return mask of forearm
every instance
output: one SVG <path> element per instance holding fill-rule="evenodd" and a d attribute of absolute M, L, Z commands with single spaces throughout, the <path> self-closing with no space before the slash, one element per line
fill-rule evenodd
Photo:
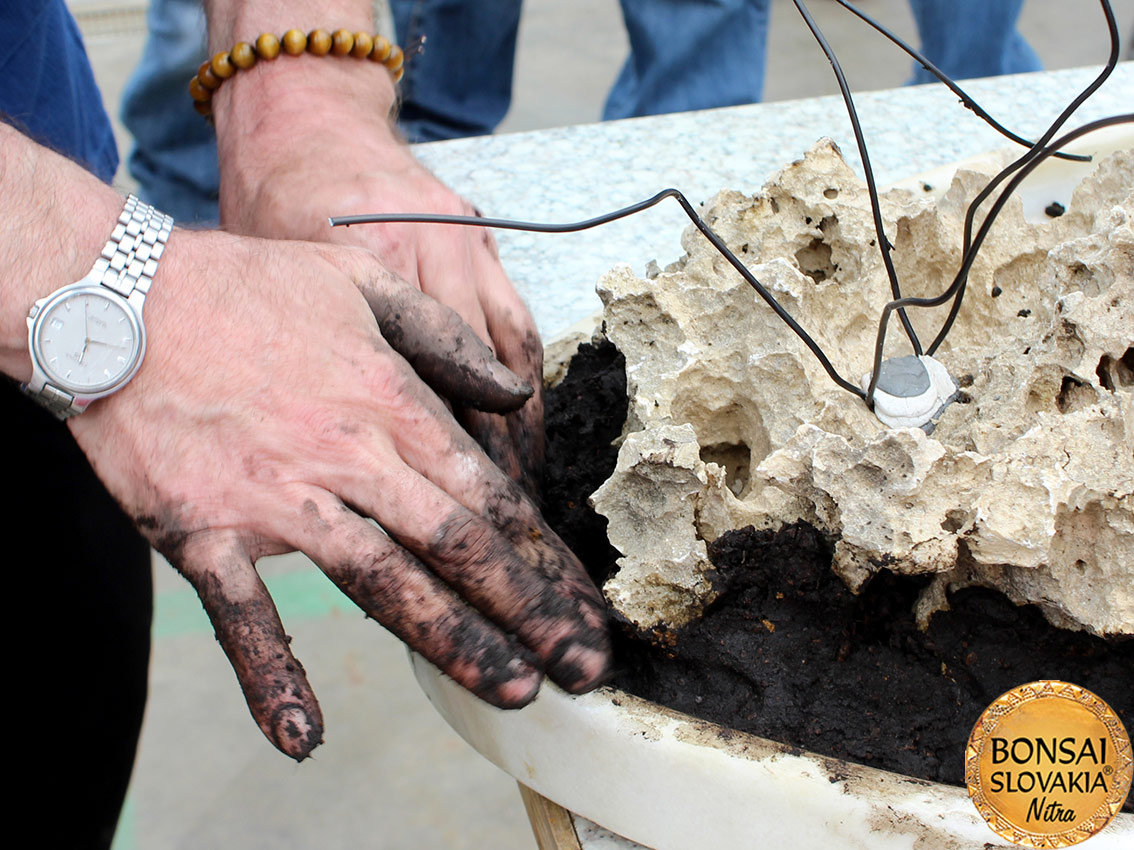
<path fill-rule="evenodd" d="M 225 49 L 238 40 L 252 41 L 260 32 L 273 32 L 279 35 L 288 29 L 295 28 L 305 32 L 317 28 L 373 31 L 373 5 L 371 0 L 206 0 L 210 46 L 215 50 Z"/>
<path fill-rule="evenodd" d="M 31 375 L 26 316 L 34 301 L 84 276 L 100 253 L 123 205 L 121 196 L 73 162 L 36 144 L 8 125 L 0 121 L 0 190 L 4 197 L 4 227 L 0 232 L 0 329 L 0 370 L 16 380 L 26 381 Z"/>
<path fill-rule="evenodd" d="M 381 63 L 304 54 L 296 57 L 282 55 L 274 61 L 263 61 L 229 79 L 213 97 L 222 164 L 242 145 L 266 154 L 289 149 L 295 138 L 308 131 L 331 133 L 360 125 L 370 131 L 379 127 L 389 130 L 389 118 L 396 98 L 392 76 Z M 292 28 L 306 33 L 315 29 L 375 32 L 371 0 L 316 0 L 307 3 L 294 0 L 209 0 L 206 5 L 208 11 L 210 54 L 229 49 L 238 41 L 252 42 L 264 31 L 280 35 Z M 397 139 L 390 130 L 389 141 Z"/>

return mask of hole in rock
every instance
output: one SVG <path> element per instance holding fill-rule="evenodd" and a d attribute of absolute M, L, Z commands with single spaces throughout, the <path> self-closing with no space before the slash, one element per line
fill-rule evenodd
<path fill-rule="evenodd" d="M 1096 370 L 1096 374 L 1102 387 L 1112 393 L 1119 387 L 1125 387 L 1134 385 L 1134 347 L 1127 349 L 1123 356 L 1117 360 L 1108 355 L 1103 355 Z"/>
<path fill-rule="evenodd" d="M 816 283 L 820 283 L 834 276 L 838 269 L 837 265 L 833 263 L 831 258 L 832 252 L 830 246 L 820 239 L 815 238 L 805 247 L 796 252 L 795 257 L 797 264 L 802 272 L 813 279 Z"/>
<path fill-rule="evenodd" d="M 945 518 L 941 523 L 941 528 L 946 531 L 951 532 L 957 532 L 967 524 L 967 515 L 966 511 L 959 509 L 951 509 L 946 512 Z"/>
<path fill-rule="evenodd" d="M 824 198 L 831 200 L 838 198 L 839 193 L 838 189 L 834 188 L 829 188 L 824 191 Z"/>
<path fill-rule="evenodd" d="M 736 395 L 744 390 L 741 386 L 702 374 L 686 376 L 689 383 L 674 394 L 671 407 L 674 423 L 689 423 L 694 428 L 700 445 L 699 456 L 702 461 L 717 463 L 725 472 L 725 484 L 740 498 L 746 498 L 763 488 L 763 480 L 753 473 L 759 465 L 772 451 L 772 444 L 759 411 L 759 402 L 751 399 L 737 399 Z"/>
<path fill-rule="evenodd" d="M 738 498 L 743 496 L 748 486 L 750 476 L 751 458 L 751 452 L 748 446 L 743 443 L 736 444 L 718 443 L 702 447 L 700 451 L 701 460 L 707 463 L 712 462 L 722 467 L 726 474 L 726 483 L 729 488 Z"/>
<path fill-rule="evenodd" d="M 1071 375 L 1065 375 L 1062 380 L 1060 390 L 1056 400 L 1057 407 L 1061 413 L 1068 413 L 1090 405 L 1098 399 L 1095 392 L 1089 384 Z"/>
<path fill-rule="evenodd" d="M 1076 288 L 1091 296 L 1097 296 L 1103 291 L 1104 287 L 1091 267 L 1081 262 L 1076 262 L 1070 267 L 1071 277 L 1069 282 L 1071 286 Z"/>
<path fill-rule="evenodd" d="M 1111 374 L 1114 364 L 1113 359 L 1108 355 L 1103 355 L 1096 369 L 1096 374 L 1099 379 L 1100 385 L 1105 389 L 1113 393 L 1115 390 L 1115 383 Z"/>

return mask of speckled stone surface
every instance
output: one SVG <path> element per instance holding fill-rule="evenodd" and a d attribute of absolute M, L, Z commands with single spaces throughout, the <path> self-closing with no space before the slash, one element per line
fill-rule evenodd
<path fill-rule="evenodd" d="M 861 166 L 842 100 L 834 96 L 806 100 L 778 102 L 422 145 L 415 148 L 420 160 L 489 216 L 551 222 L 582 220 L 640 201 L 667 187 L 679 188 L 695 205 L 726 187 L 755 193 L 773 171 L 801 156 L 821 136 L 831 136 L 861 174 Z M 672 199 L 647 212 L 584 233 L 555 235 L 497 231 L 503 265 L 528 303 L 545 338 L 600 310 L 593 284 L 615 263 L 628 262 L 638 274 L 654 258 L 663 266 L 681 256 L 680 234 L 689 221 Z M 876 179 L 882 186 L 988 150 L 1007 146 L 1007 142 L 970 112 L 944 86 L 932 85 L 857 94 L 855 98 Z M 1037 136 L 1098 73 L 1097 67 L 972 81 L 964 87 L 992 116 L 1024 136 Z M 1129 110 L 1134 98 L 1134 62 L 1121 63 L 1101 90 L 1077 111 L 1066 128 Z"/>
<path fill-rule="evenodd" d="M 649 850 L 641 845 L 624 838 L 578 815 L 573 815 L 573 821 L 578 839 L 582 847 L 588 850 Z"/>

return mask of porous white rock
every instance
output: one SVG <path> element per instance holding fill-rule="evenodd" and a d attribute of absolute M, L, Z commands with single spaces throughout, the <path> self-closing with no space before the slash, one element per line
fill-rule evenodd
<path fill-rule="evenodd" d="M 1134 151 L 1107 158 L 1079 188 L 1063 217 L 1030 224 L 1016 201 L 1008 202 L 973 266 L 960 318 L 936 356 L 961 385 L 961 398 L 944 409 L 933 431 L 883 426 L 860 399 L 836 385 L 808 349 L 697 230 L 685 230 L 682 260 L 644 280 L 620 265 L 599 281 L 606 334 L 626 357 L 630 408 L 616 472 L 593 497 L 596 509 L 609 519 L 610 540 L 625 556 L 604 591 L 622 614 L 646 631 L 678 626 L 698 615 L 714 594 L 705 543 L 731 527 L 778 528 L 801 519 L 816 525 L 835 543 L 834 569 L 855 589 L 879 569 L 937 576 L 920 607 L 923 618 L 944 601 L 946 588 L 976 583 L 1001 588 L 1015 601 L 1037 603 L 1054 623 L 1110 636 L 1134 632 Z M 773 177 L 757 196 L 722 191 L 705 206 L 704 218 L 830 357 L 834 367 L 851 383 L 870 371 L 878 314 L 891 295 L 877 245 L 866 189 L 828 139 Z M 903 189 L 882 194 L 881 206 L 903 295 L 933 296 L 947 287 L 960 264 L 964 210 L 988 175 L 960 170 L 940 200 Z M 948 311 L 946 307 L 908 312 L 923 345 L 934 339 Z M 912 353 L 895 315 L 886 346 L 887 357 Z"/>
<path fill-rule="evenodd" d="M 678 610 L 695 614 L 714 597 L 711 583 L 703 572 L 707 557 L 705 542 L 697 535 L 696 518 L 698 496 L 707 486 L 718 487 L 724 484 L 724 471 L 701 460 L 699 440 L 689 424 L 661 426 L 629 435 L 619 450 L 617 484 L 606 484 L 593 495 L 610 521 L 608 536 L 612 545 L 628 555 L 621 560 L 621 572 L 606 583 L 604 591 L 618 609 L 644 611 L 652 622 L 664 619 L 666 612 Z M 634 530 L 647 524 L 655 533 L 643 537 Z"/>

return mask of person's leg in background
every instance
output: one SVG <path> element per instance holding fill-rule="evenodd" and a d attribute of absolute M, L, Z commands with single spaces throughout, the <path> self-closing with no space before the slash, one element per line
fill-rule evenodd
<path fill-rule="evenodd" d="M 1042 70 L 1042 61 L 1017 29 L 1017 22 L 1024 0 L 909 0 L 919 33 L 922 53 L 953 79 L 965 79 Z M 935 77 L 916 63 L 912 84 L 935 82 Z"/>
<path fill-rule="evenodd" d="M 9 600 L 8 628 L 21 651 L 15 654 L 14 681 L 8 683 L 19 714 L 11 759 L 21 766 L 15 794 L 10 796 L 11 811 L 41 811 L 47 800 L 61 801 L 58 817 L 34 820 L 32 828 L 41 846 L 90 850 L 107 850 L 111 844 L 131 774 L 147 695 L 152 602 L 151 549 L 99 481 L 65 425 L 6 382 L 0 386 L 0 403 L 13 449 L 5 459 L 5 478 L 16 496 L 5 510 L 4 528 L 10 548 L 6 590 Z"/>
<path fill-rule="evenodd" d="M 216 223 L 219 177 L 214 128 L 193 110 L 186 86 L 207 54 L 205 19 L 201 0 L 151 0 L 147 16 L 149 34 L 142 56 L 123 93 L 122 121 L 135 137 L 135 147 L 128 160 L 129 172 L 138 180 L 141 199 L 172 216 L 179 224 Z"/>
<path fill-rule="evenodd" d="M 605 120 L 758 102 L 762 96 L 770 0 L 620 0 L 631 51 L 609 95 L 602 113 Z"/>
<path fill-rule="evenodd" d="M 517 34 L 522 0 L 389 0 L 398 44 L 411 51 L 421 38 L 425 38 L 424 50 L 408 59 L 403 79 L 398 122 L 410 142 L 425 142 L 469 136 L 491 134 L 504 117 L 510 105 Z"/>

